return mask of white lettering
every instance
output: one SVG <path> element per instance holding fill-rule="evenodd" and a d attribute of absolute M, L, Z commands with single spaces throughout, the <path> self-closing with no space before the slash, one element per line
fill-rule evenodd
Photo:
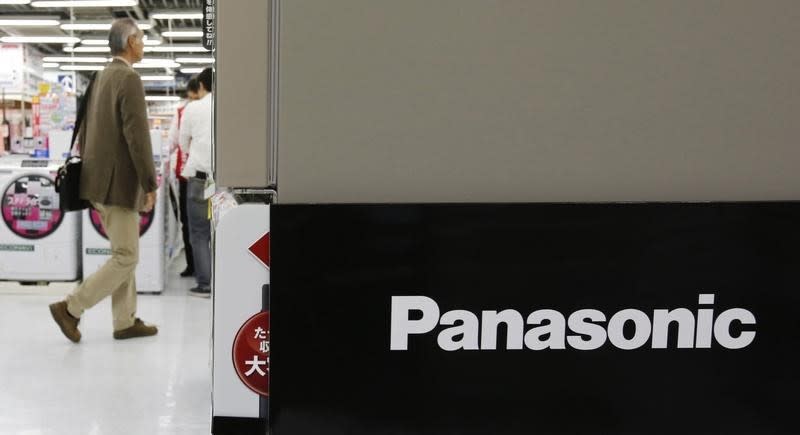
<path fill-rule="evenodd" d="M 754 325 L 756 322 L 754 315 L 749 311 L 741 308 L 736 308 L 725 311 L 718 316 L 714 326 L 714 337 L 719 344 L 728 349 L 740 349 L 750 345 L 753 341 L 756 335 L 755 331 L 742 331 L 738 337 L 732 337 L 730 333 L 730 327 L 732 322 L 737 321 L 744 325 Z"/>
<path fill-rule="evenodd" d="M 437 345 L 444 351 L 473 350 L 497 350 L 501 324 L 507 332 L 503 350 L 529 349 L 536 351 L 549 349 L 560 350 L 570 347 L 582 351 L 600 349 L 608 340 L 616 349 L 631 350 L 640 348 L 650 341 L 652 349 L 666 349 L 672 347 L 683 349 L 707 349 L 712 347 L 714 341 L 726 349 L 743 349 L 754 342 L 756 319 L 752 312 L 742 308 L 733 308 L 723 312 L 715 319 L 713 306 L 715 294 L 700 294 L 697 305 L 711 307 L 697 309 L 697 316 L 688 308 L 658 309 L 652 310 L 652 321 L 646 312 L 635 309 L 625 309 L 613 314 L 605 327 L 606 314 L 593 308 L 574 311 L 566 321 L 563 313 L 550 309 L 534 310 L 524 321 L 522 313 L 513 309 L 483 311 L 479 315 L 467 310 L 449 310 L 442 315 L 438 304 L 433 299 L 423 296 L 396 296 L 391 299 L 390 350 L 408 350 L 409 335 L 426 335 L 439 327 Z M 674 332 L 670 341 L 670 327 Z M 734 331 L 741 331 L 734 337 Z M 740 328 L 746 325 L 752 328 Z M 626 325 L 629 332 L 625 334 Z"/>
<path fill-rule="evenodd" d="M 712 344 L 713 324 L 714 309 L 699 309 L 698 311 L 695 348 L 711 348 Z M 714 301 L 714 294 L 700 294 L 698 302 L 699 305 L 713 305 Z"/>
<path fill-rule="evenodd" d="M 532 350 L 557 349 L 565 349 L 566 320 L 560 312 L 553 310 L 538 310 L 530 314 L 527 319 L 528 325 L 542 325 L 531 329 L 525 335 L 524 339 L 526 347 Z M 548 322 L 542 326 L 543 320 Z M 543 336 L 547 336 L 546 340 L 542 340 Z"/>
<path fill-rule="evenodd" d="M 433 299 L 422 296 L 396 296 L 392 298 L 391 315 L 391 327 L 390 350 L 408 350 L 408 334 L 423 334 L 432 331 L 436 326 L 439 320 L 440 311 L 438 305 Z M 409 313 L 412 311 L 422 311 L 422 317 L 418 320 L 409 320 Z"/>
<path fill-rule="evenodd" d="M 437 340 L 439 347 L 446 351 L 465 350 L 478 350 L 479 326 L 479 321 L 477 316 L 471 312 L 464 310 L 454 310 L 446 312 L 441 318 L 440 324 L 445 325 L 457 325 L 444 329 L 439 335 Z M 454 339 L 460 335 L 464 336 L 459 340 Z M 460 325 L 455 324 L 460 321 Z"/>
<path fill-rule="evenodd" d="M 500 312 L 494 311 L 483 311 L 482 319 L 481 346 L 481 350 L 496 350 L 498 330 L 499 323 L 505 323 L 507 327 L 507 344 L 506 348 L 515 350 L 522 349 L 523 339 L 524 324 L 522 316 L 518 311 L 508 309 Z"/>
<path fill-rule="evenodd" d="M 689 310 L 684 308 L 680 308 L 670 311 L 663 309 L 654 310 L 652 341 L 652 348 L 659 349 L 664 349 L 668 347 L 669 329 L 670 322 L 678 322 L 678 348 L 694 348 L 695 324 L 694 314 Z"/>
<path fill-rule="evenodd" d="M 621 349 L 628 350 L 637 349 L 646 343 L 650 336 L 651 329 L 651 325 L 649 317 L 641 311 L 633 309 L 626 309 L 617 313 L 610 319 L 608 329 L 608 339 L 617 347 Z M 624 325 L 631 320 L 634 324 L 634 333 L 633 337 L 629 339 L 624 336 Z"/>
<path fill-rule="evenodd" d="M 575 312 L 569 317 L 568 324 L 570 329 L 578 335 L 570 335 L 567 339 L 570 346 L 578 350 L 592 350 L 597 349 L 603 346 L 607 340 L 607 334 L 605 328 L 591 322 L 606 322 L 606 317 L 601 311 L 590 309 L 583 309 Z M 580 335 L 587 335 L 589 338 L 585 339 Z"/>

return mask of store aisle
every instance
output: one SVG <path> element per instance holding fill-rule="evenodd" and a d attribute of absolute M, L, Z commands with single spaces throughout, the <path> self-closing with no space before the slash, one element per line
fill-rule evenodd
<path fill-rule="evenodd" d="M 0 294 L 0 435 L 197 435 L 210 433 L 210 389 L 211 381 L 210 358 L 211 300 L 188 296 L 188 289 L 194 281 L 175 277 L 163 295 L 140 295 L 138 314 L 145 321 L 156 324 L 160 330 L 158 336 L 118 342 L 112 338 L 110 298 L 87 312 L 81 321 L 82 341 L 76 345 L 66 340 L 50 317 L 47 305 L 57 300 L 59 296 Z"/>

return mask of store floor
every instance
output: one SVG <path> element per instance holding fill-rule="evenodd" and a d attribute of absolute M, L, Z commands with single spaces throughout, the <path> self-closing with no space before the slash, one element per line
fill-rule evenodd
<path fill-rule="evenodd" d="M 138 316 L 160 327 L 156 337 L 119 341 L 112 338 L 110 300 L 106 300 L 84 314 L 80 326 L 83 337 L 79 344 L 70 343 L 60 332 L 50 316 L 48 304 L 60 299 L 69 286 L 60 285 L 61 291 L 31 289 L 32 295 L 18 289 L 2 291 L 4 283 L 0 283 L 0 435 L 205 435 L 210 433 L 210 397 L 211 381 L 210 358 L 211 300 L 187 295 L 194 280 L 180 278 L 172 270 L 166 292 L 161 295 L 139 295 Z"/>

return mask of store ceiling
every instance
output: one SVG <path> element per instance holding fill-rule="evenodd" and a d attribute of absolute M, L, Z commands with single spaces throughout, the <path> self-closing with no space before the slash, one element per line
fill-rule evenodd
<path fill-rule="evenodd" d="M 201 13 L 204 4 L 204 0 L 139 0 L 137 6 L 123 7 L 76 7 L 42 8 L 25 5 L 0 5 L 0 20 L 7 20 L 25 18 L 42 18 L 60 21 L 60 26 L 40 27 L 0 26 L 0 37 L 7 36 L 70 36 L 82 39 L 106 40 L 108 34 L 107 30 L 87 30 L 64 28 L 65 24 L 92 22 L 110 23 L 113 18 L 130 17 L 141 23 L 149 24 L 153 27 L 145 31 L 148 39 L 154 41 L 161 40 L 161 45 L 201 46 L 201 37 L 168 37 L 163 34 L 176 31 L 201 30 L 202 19 L 155 19 L 154 14 L 166 12 L 173 13 Z M 99 56 L 104 54 L 95 52 L 80 52 L 78 47 L 88 47 L 88 44 L 77 43 L 73 46 L 77 48 L 75 53 L 68 52 L 69 46 L 62 43 L 31 43 L 46 56 Z M 174 59 L 178 57 L 187 57 L 210 56 L 210 53 L 189 53 L 147 52 L 145 58 L 156 59 Z M 180 74 L 180 70 L 176 69 L 171 73 Z M 197 67 L 200 65 L 185 65 L 185 67 Z"/>

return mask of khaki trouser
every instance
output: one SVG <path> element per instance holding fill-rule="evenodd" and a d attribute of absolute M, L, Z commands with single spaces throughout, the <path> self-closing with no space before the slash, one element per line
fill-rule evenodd
<path fill-rule="evenodd" d="M 109 295 L 112 297 L 113 330 L 120 330 L 133 326 L 137 303 L 135 272 L 139 257 L 139 214 L 132 209 L 93 203 L 94 208 L 98 211 L 111 244 L 112 257 L 93 274 L 87 277 L 67 298 L 67 309 L 74 317 L 80 317 L 86 309 L 90 308 Z"/>

